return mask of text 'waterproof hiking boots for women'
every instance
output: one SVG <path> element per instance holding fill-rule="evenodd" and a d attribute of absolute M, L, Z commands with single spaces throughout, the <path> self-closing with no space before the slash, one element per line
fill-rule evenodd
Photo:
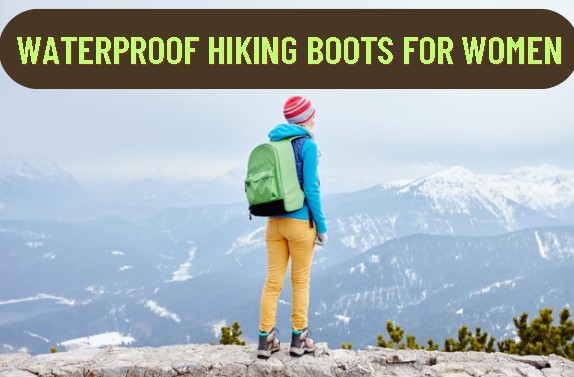
<path fill-rule="evenodd" d="M 270 332 L 266 333 L 260 332 L 259 335 L 259 342 L 257 354 L 257 357 L 261 359 L 268 359 L 272 353 L 279 351 L 280 347 L 280 343 L 278 339 L 276 339 L 277 330 L 274 327 Z"/>
<path fill-rule="evenodd" d="M 311 353 L 315 351 L 315 346 L 313 340 L 309 337 L 309 333 L 308 328 L 300 331 L 292 331 L 292 338 L 290 350 L 290 355 L 297 357 L 304 355 L 306 353 Z"/>

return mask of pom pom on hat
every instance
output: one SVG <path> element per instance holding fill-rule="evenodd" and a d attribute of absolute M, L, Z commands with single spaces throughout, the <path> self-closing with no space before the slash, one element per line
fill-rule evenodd
<path fill-rule="evenodd" d="M 304 97 L 298 96 L 294 96 L 289 98 L 286 102 L 284 106 L 284 113 L 286 120 L 290 123 L 298 124 L 302 124 L 306 122 L 310 119 L 315 115 L 315 108 L 312 106 L 311 101 Z"/>

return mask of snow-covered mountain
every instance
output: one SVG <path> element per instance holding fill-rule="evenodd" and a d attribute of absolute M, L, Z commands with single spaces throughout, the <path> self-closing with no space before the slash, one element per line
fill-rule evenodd
<path fill-rule="evenodd" d="M 562 170 L 546 164 L 535 167 L 524 167 L 508 171 L 500 175 L 493 175 L 480 177 L 486 184 L 506 197 L 514 201 L 552 217 L 567 220 L 574 222 L 574 171 Z"/>
<path fill-rule="evenodd" d="M 390 184 L 380 185 L 363 191 L 334 195 L 324 200 L 329 221 L 330 233 L 335 234 L 334 243 L 342 250 L 361 252 L 391 239 L 415 233 L 475 235 L 494 235 L 529 227 L 565 224 L 562 220 L 551 218 L 516 202 L 490 187 L 482 178 L 461 167 L 454 167 L 405 184 Z"/>
<path fill-rule="evenodd" d="M 15 159 L 0 160 L 0 218 L 7 219 L 27 219 L 50 218 L 68 219 L 73 218 L 81 208 L 85 206 L 88 199 L 88 195 L 72 175 L 61 170 L 58 165 L 48 162 L 33 162 Z"/>
<path fill-rule="evenodd" d="M 29 161 L 18 159 L 6 159 L 0 161 L 0 182 L 6 182 L 19 180 L 36 182 L 45 184 L 49 183 L 66 186 L 76 186 L 77 182 L 70 174 L 66 173 L 56 164 L 52 162 Z"/>

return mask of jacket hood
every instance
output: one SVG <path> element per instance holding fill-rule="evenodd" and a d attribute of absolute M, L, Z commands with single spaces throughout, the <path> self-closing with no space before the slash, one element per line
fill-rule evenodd
<path fill-rule="evenodd" d="M 295 136 L 310 136 L 312 139 L 313 135 L 303 127 L 298 125 L 292 124 L 279 124 L 273 129 L 269 132 L 268 136 L 271 141 L 276 141 Z"/>

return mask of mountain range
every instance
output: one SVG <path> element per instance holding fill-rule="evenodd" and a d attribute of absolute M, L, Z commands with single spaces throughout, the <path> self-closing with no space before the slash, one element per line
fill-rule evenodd
<path fill-rule="evenodd" d="M 383 184 L 360 191 L 328 195 L 324 201 L 330 236 L 328 246 L 316 248 L 313 271 L 310 323 L 317 338 L 331 342 L 351 341 L 359 347 L 375 343 L 376 332 L 382 332 L 387 318 L 395 321 L 424 343 L 429 336 L 438 341 L 453 335 L 460 324 L 479 325 L 497 337 L 510 336 L 512 316 L 548 305 L 558 310 L 574 298 L 571 281 L 574 263 L 574 174 L 547 166 L 522 168 L 497 176 L 478 176 L 459 166 L 410 182 Z M 265 275 L 264 218 L 249 218 L 245 203 L 166 208 L 154 216 L 134 222 L 121 215 L 126 207 L 132 215 L 138 208 L 137 200 L 122 207 L 95 200 L 76 180 L 56 167 L 14 164 L 0 170 L 0 254 L 3 260 L 0 270 L 0 304 L 0 351 L 25 349 L 33 353 L 47 352 L 49 345 L 109 332 L 121 332 L 134 346 L 216 341 L 219 326 L 239 319 L 248 340 L 253 340 L 258 318 L 258 300 Z M 279 305 L 279 326 L 288 330 L 290 300 L 288 283 Z M 51 213 L 47 203 L 61 211 Z M 82 211 L 73 211 L 80 202 Z M 46 207 L 34 209 L 39 202 Z"/>

